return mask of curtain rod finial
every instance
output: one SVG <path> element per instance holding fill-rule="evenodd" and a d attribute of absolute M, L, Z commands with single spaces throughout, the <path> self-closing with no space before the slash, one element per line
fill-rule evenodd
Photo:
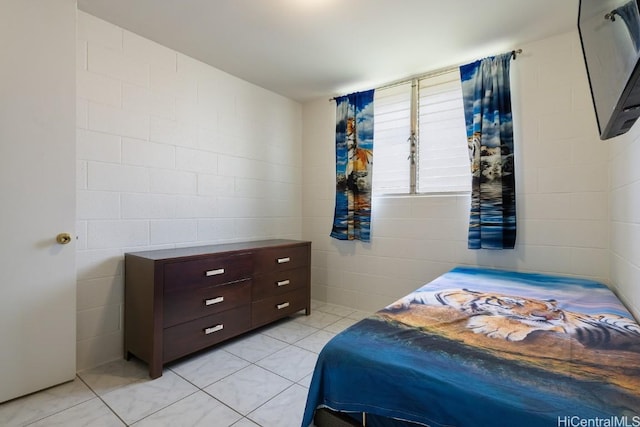
<path fill-rule="evenodd" d="M 512 59 L 515 60 L 517 56 L 518 55 L 522 53 L 522 49 L 511 50 Z"/>

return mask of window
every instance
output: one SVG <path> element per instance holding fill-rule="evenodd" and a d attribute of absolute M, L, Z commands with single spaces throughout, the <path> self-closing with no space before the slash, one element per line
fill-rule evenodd
<path fill-rule="evenodd" d="M 428 77 L 418 78 L 375 91 L 374 121 L 375 125 L 374 146 L 373 195 L 396 194 L 420 194 L 470 191 L 471 180 L 460 77 L 457 69 Z"/>

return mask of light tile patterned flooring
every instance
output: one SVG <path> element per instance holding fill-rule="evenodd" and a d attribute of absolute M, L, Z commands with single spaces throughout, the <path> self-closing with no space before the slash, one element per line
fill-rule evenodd
<path fill-rule="evenodd" d="M 310 380 L 320 350 L 334 335 L 369 314 L 344 307 L 313 301 L 311 316 L 301 313 L 214 347 L 207 351 L 165 366 L 162 377 L 155 380 L 148 379 L 147 365 L 135 360 L 118 360 L 98 367 L 79 372 L 75 380 L 28 396 L 0 404 L 0 426 L 65 427 L 87 426 L 186 427 L 204 426 L 211 427 L 277 427 L 300 426 Z"/>

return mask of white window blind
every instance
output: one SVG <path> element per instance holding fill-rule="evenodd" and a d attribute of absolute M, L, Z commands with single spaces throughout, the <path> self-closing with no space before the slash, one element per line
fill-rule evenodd
<path fill-rule="evenodd" d="M 467 144 L 462 94 L 459 71 L 455 71 L 434 77 L 420 80 L 419 87 L 419 125 L 418 193 L 469 191 L 471 182 L 470 165 Z"/>
<path fill-rule="evenodd" d="M 374 156 L 372 185 L 374 194 L 405 194 L 409 192 L 410 181 L 409 162 L 410 146 L 408 140 L 411 133 L 410 115 L 411 111 L 411 81 L 403 84 L 380 90 L 374 91 Z"/>
<path fill-rule="evenodd" d="M 394 194 L 411 194 L 414 186 L 414 194 L 470 191 L 471 180 L 466 135 L 462 95 L 459 72 L 457 68 L 451 71 L 376 90 L 374 101 L 374 148 L 373 191 L 374 195 Z M 411 119 L 412 107 L 417 117 L 413 130 L 416 136 L 416 168 L 411 168 L 410 151 Z M 412 99 L 412 83 L 417 85 L 417 96 Z"/>

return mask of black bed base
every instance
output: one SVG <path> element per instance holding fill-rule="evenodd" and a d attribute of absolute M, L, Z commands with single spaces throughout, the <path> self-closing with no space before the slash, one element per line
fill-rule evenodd
<path fill-rule="evenodd" d="M 315 426 L 320 427 L 344 427 L 365 426 L 364 422 L 359 422 L 353 418 L 345 414 L 340 413 L 326 408 L 322 408 L 315 411 L 314 422 Z"/>
<path fill-rule="evenodd" d="M 353 413 L 348 414 L 335 411 L 325 408 L 316 410 L 314 418 L 314 425 L 317 427 L 401 427 L 419 427 L 423 425 L 410 422 L 364 413 L 357 414 Z"/>

